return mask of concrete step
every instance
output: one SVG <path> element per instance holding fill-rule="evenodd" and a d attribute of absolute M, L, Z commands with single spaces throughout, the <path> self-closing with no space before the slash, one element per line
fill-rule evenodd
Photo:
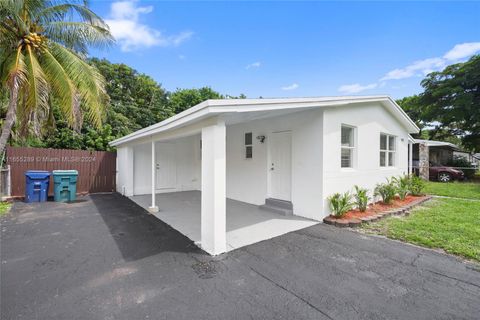
<path fill-rule="evenodd" d="M 282 200 L 274 199 L 268 198 L 270 199 L 266 199 L 265 204 L 259 206 L 260 209 L 272 212 L 286 216 L 292 216 L 293 214 L 293 206 L 291 202 Z"/>
<path fill-rule="evenodd" d="M 293 208 L 293 203 L 292 205 L 291 201 L 288 201 L 277 199 L 272 198 L 268 198 L 265 200 L 265 204 L 269 206 L 279 207 L 292 210 Z"/>

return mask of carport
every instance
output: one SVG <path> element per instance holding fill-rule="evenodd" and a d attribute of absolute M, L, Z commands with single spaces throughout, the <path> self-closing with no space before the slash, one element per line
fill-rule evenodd
<path fill-rule="evenodd" d="M 252 105 L 250 101 L 236 101 L 223 100 L 204 102 L 166 120 L 113 141 L 110 145 L 117 146 L 117 191 L 131 199 L 197 243 L 207 252 L 214 255 L 316 224 L 323 215 L 322 210 L 320 156 L 318 139 L 321 135 L 321 115 L 318 110 L 302 110 L 318 105 L 310 100 L 303 101 L 299 104 L 295 101 L 272 100 L 267 106 L 262 99 Z M 265 205 L 268 198 L 286 203 L 287 215 L 262 210 L 260 206 Z M 305 155 L 304 150 L 311 150 L 309 140 L 315 148 L 317 158 Z M 304 182 L 307 177 L 317 177 L 312 180 L 313 185 Z M 292 192 L 294 182 L 298 188 Z M 293 147 L 297 148 L 297 154 L 292 152 Z M 277 156 L 277 162 L 270 159 Z"/>
<path fill-rule="evenodd" d="M 117 190 L 189 238 L 207 252 L 215 255 L 290 232 L 314 225 L 317 221 L 293 215 L 286 216 L 260 209 L 259 204 L 252 204 L 227 198 L 227 176 L 236 172 L 228 172 L 226 137 L 226 122 L 219 118 L 211 118 L 194 124 L 153 134 L 147 132 L 145 137 L 135 140 L 135 143 L 123 145 L 117 151 L 117 167 L 119 171 L 127 174 L 118 175 Z"/>
<path fill-rule="evenodd" d="M 226 198 L 226 251 L 234 250 L 241 247 L 314 225 L 319 223 L 315 221 L 296 216 L 284 216 L 263 210 L 261 210 L 258 206 Z M 158 218 L 174 228 L 202 247 L 201 238 L 201 191 L 182 191 L 184 192 L 162 193 L 156 194 L 156 200 L 160 207 L 159 211 L 152 213 Z M 150 205 L 150 195 L 136 195 L 129 198 L 147 210 Z"/>

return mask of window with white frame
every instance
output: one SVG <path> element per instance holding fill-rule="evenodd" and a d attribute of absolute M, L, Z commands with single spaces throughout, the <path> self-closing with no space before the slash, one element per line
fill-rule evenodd
<path fill-rule="evenodd" d="M 249 133 L 245 133 L 245 157 L 246 159 L 250 159 L 253 158 L 253 139 L 252 134 L 250 131 Z"/>
<path fill-rule="evenodd" d="M 341 128 L 341 168 L 353 168 L 354 161 L 355 143 L 355 128 L 347 125 L 342 125 Z"/>
<path fill-rule="evenodd" d="M 396 141 L 396 137 L 392 135 L 381 133 L 380 136 L 380 167 L 391 167 L 395 166 L 395 161 Z"/>

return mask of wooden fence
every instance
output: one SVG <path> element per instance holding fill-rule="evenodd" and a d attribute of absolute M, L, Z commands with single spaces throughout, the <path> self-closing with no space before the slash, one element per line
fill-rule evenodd
<path fill-rule="evenodd" d="M 116 152 L 91 151 L 79 150 L 57 149 L 31 148 L 25 147 L 7 147 L 6 152 L 6 159 L 7 165 L 10 165 L 11 197 L 20 197 L 25 195 L 25 171 L 30 170 L 43 170 L 47 171 L 60 170 L 78 170 L 77 193 L 82 194 L 115 191 L 116 165 Z M 53 179 L 51 178 L 50 182 L 49 195 L 53 195 Z"/>

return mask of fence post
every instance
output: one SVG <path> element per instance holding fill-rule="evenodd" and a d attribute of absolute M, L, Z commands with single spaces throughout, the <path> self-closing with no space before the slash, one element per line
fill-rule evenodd
<path fill-rule="evenodd" d="M 7 196 L 10 197 L 11 195 L 11 165 L 7 165 Z"/>

